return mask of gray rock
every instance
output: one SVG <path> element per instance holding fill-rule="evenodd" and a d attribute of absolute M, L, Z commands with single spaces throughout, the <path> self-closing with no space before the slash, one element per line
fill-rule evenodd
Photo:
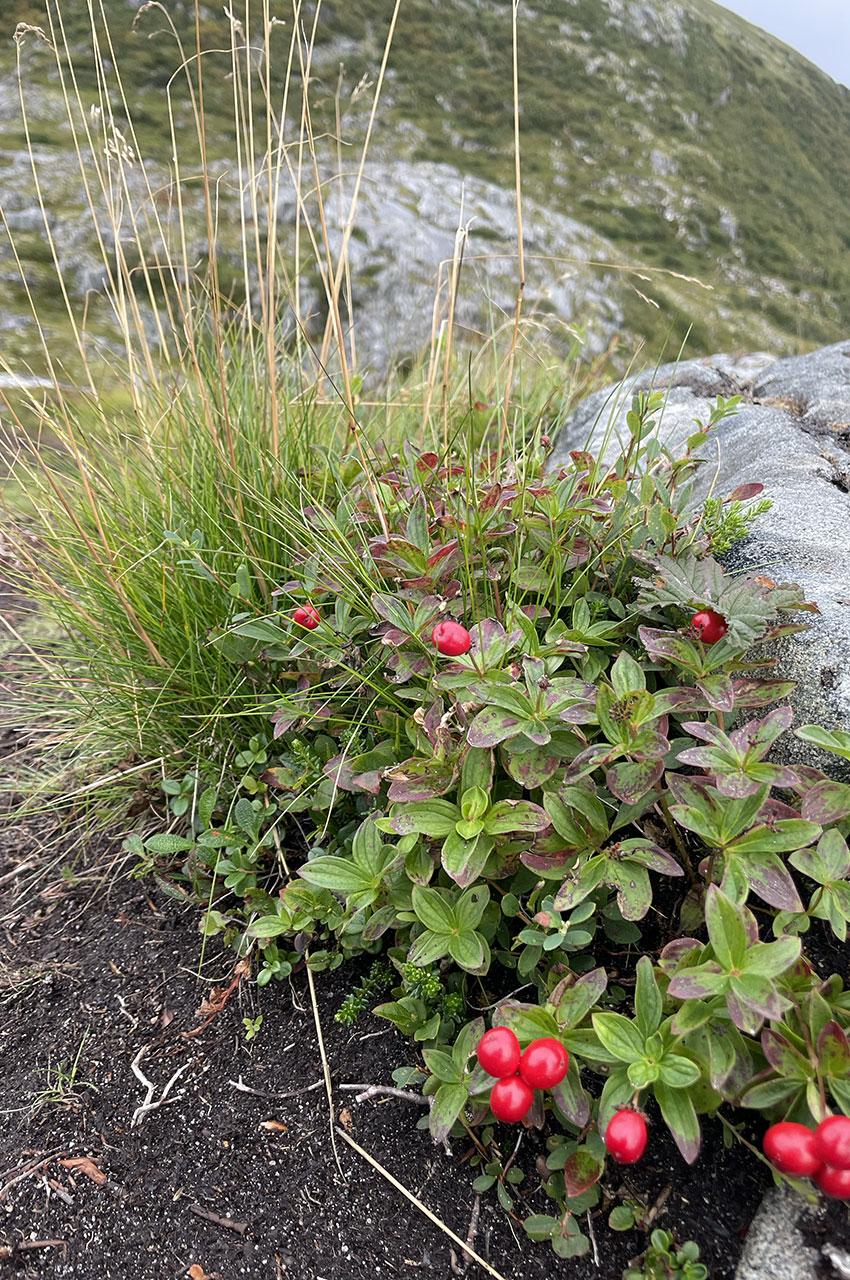
<path fill-rule="evenodd" d="M 693 431 L 694 418 L 707 419 L 716 396 L 742 395 L 741 412 L 720 424 L 706 448 L 706 462 L 694 486 L 695 501 L 700 502 L 711 490 L 724 495 L 746 481 L 761 481 L 775 506 L 757 522 L 753 534 L 726 554 L 725 565 L 732 570 L 759 570 L 777 581 L 797 581 L 820 609 L 820 615 L 804 615 L 809 629 L 771 645 L 771 655 L 778 656 L 777 673 L 798 682 L 793 699 L 796 725 L 818 722 L 829 728 L 850 727 L 850 341 L 808 354 L 775 361 L 765 355 L 717 356 L 643 372 L 589 397 L 563 426 L 550 465 L 563 464 L 571 450 L 586 444 L 612 454 L 629 435 L 625 419 L 633 393 L 653 386 L 668 393 L 657 434 L 668 443 L 678 443 Z M 785 758 L 828 768 L 834 776 L 850 777 L 850 770 L 837 758 L 805 746 L 790 736 L 781 743 Z"/>
<path fill-rule="evenodd" d="M 798 1223 L 804 1212 L 809 1212 L 806 1202 L 795 1192 L 785 1185 L 772 1189 L 766 1195 L 748 1231 L 744 1248 L 734 1280 L 812 1280 L 818 1274 L 820 1258 L 817 1252 L 806 1245 L 798 1230 Z"/>

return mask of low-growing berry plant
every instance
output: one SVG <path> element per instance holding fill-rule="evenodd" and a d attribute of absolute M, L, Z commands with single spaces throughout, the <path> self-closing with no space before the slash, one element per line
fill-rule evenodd
<path fill-rule="evenodd" d="M 185 832 L 131 838 L 130 846 L 170 889 L 205 902 L 204 932 L 223 935 L 265 984 L 304 965 L 327 969 L 359 954 L 382 956 L 392 968 L 393 996 L 374 1009 L 418 1046 L 433 1139 L 471 1141 L 479 1191 L 495 1187 L 502 1203 L 563 1258 L 588 1252 L 585 1215 L 608 1218 L 620 1175 L 607 1160 L 635 1161 L 665 1127 L 687 1163 L 699 1159 L 703 1125 L 719 1114 L 733 1137 L 745 1116 L 812 1128 L 830 1115 L 850 1112 L 850 990 L 807 949 L 809 934 L 846 939 L 850 910 L 850 787 L 813 767 L 784 764 L 781 739 L 793 731 L 792 684 L 772 674 L 771 642 L 803 626 L 809 604 L 798 588 L 760 575 L 728 574 L 712 554 L 746 532 L 760 485 L 739 489 L 724 523 L 722 503 L 701 508 L 692 497 L 700 447 L 735 404 L 724 401 L 675 452 L 655 432 L 662 396 L 637 395 L 627 418 L 631 435 L 619 454 L 575 451 L 566 466 L 549 468 L 538 436 L 516 457 L 475 450 L 473 440 L 440 453 L 407 447 L 365 471 L 360 461 L 330 457 L 286 527 L 297 554 L 265 617 L 241 611 L 245 591 L 233 592 L 231 620 L 208 640 L 255 683 L 269 732 L 240 751 L 234 771 L 199 779 Z M 637 1275 L 705 1276 L 696 1247 L 656 1231 Z M 536 1184 L 509 1162 L 502 1120 L 543 1134 Z M 797 735 L 848 759 L 850 735 L 804 725 Z M 368 989 L 362 986 L 337 1016 L 355 1017 Z"/>

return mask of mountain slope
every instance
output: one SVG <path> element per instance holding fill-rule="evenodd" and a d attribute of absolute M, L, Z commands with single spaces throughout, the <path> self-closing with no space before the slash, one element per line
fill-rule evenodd
<path fill-rule="evenodd" d="M 659 343 L 670 330 L 676 339 L 692 323 L 691 352 L 743 345 L 789 350 L 836 339 L 850 330 L 850 93 L 781 43 L 708 0 L 537 0 L 518 7 L 523 181 L 532 214 L 526 224 L 528 257 L 573 254 L 565 229 L 580 224 L 580 256 L 676 271 L 714 287 L 710 294 L 671 277 L 628 282 L 609 270 L 603 278 L 611 300 L 600 334 L 619 327 Z M 463 177 L 476 178 L 479 247 L 508 252 L 515 232 L 506 215 L 511 200 L 484 196 L 512 190 L 511 0 L 403 0 L 373 152 L 381 183 L 417 191 L 436 182 L 448 201 L 439 229 L 445 245 L 432 264 L 420 264 L 420 283 L 450 249 Z M 339 65 L 345 63 L 345 98 L 363 75 L 375 76 L 394 0 L 326 0 L 321 11 L 314 83 L 316 128 L 331 128 Z M 145 158 L 167 171 L 164 86 L 176 62 L 166 38 L 144 39 L 163 24 L 154 12 L 143 14 L 138 35 L 129 34 L 136 4 L 104 0 Z M 6 88 L 0 120 L 0 201 L 20 212 L 27 204 L 25 166 L 20 163 L 21 133 L 14 120 L 11 54 L 0 51 L 0 87 Z M 230 155 L 227 118 L 229 58 L 212 55 L 204 65 L 213 154 Z M 68 146 L 56 122 L 56 91 L 37 49 L 25 49 L 28 91 L 40 85 L 39 144 L 46 149 Z M 58 0 L 85 91 L 95 85 L 84 4 Z M 548 310 L 568 308 L 573 323 L 598 321 L 592 301 L 601 284 L 570 291 L 566 304 L 541 275 L 537 299 Z M 205 46 L 222 49 L 229 43 L 226 20 L 215 6 L 202 9 Z M 376 266 L 358 288 L 362 303 L 386 310 L 388 283 Z M 369 110 L 368 95 L 345 103 L 345 135 L 356 141 Z M 376 182 L 367 201 L 368 242 L 377 261 L 382 199 Z M 193 4 L 177 0 L 169 7 L 178 27 L 191 39 Z M 44 22 L 37 4 L 21 0 L 14 17 Z M 416 235 L 417 198 L 410 196 L 408 235 Z M 289 40 L 286 28 L 277 37 L 281 72 Z M 75 202 L 67 183 L 62 198 L 69 210 Z M 188 126 L 188 105 L 176 108 Z M 649 308 L 637 290 L 660 304 Z"/>

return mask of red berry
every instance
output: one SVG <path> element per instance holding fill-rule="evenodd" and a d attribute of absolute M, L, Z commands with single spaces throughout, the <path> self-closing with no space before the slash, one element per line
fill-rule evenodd
<path fill-rule="evenodd" d="M 818 1126 L 814 1135 L 814 1145 L 818 1156 L 822 1163 L 839 1169 L 850 1170 L 850 1118 L 842 1115 L 836 1115 L 825 1118 Z"/>
<path fill-rule="evenodd" d="M 312 604 L 308 604 L 303 607 L 296 608 L 293 615 L 294 621 L 301 626 L 311 630 L 316 628 L 319 624 L 321 620 L 318 612 Z"/>
<path fill-rule="evenodd" d="M 788 1121 L 775 1124 L 769 1127 L 764 1136 L 763 1147 L 765 1154 L 776 1169 L 785 1174 L 802 1177 L 810 1177 L 816 1174 L 824 1162 L 816 1150 L 815 1133 L 804 1125 Z"/>
<path fill-rule="evenodd" d="M 726 635 L 728 628 L 725 618 L 719 612 L 709 609 L 696 613 L 691 620 L 691 630 L 696 633 L 705 645 L 711 645 L 722 639 Z"/>
<path fill-rule="evenodd" d="M 441 654 L 454 657 L 464 654 L 471 648 L 471 635 L 461 624 L 448 620 L 438 623 L 432 630 L 432 641 Z"/>
<path fill-rule="evenodd" d="M 532 1089 L 517 1075 L 511 1075 L 498 1080 L 491 1093 L 490 1106 L 495 1117 L 503 1122 L 512 1123 L 522 1120 L 528 1112 L 533 1102 L 534 1095 Z"/>
<path fill-rule="evenodd" d="M 552 1089 L 561 1082 L 566 1074 L 569 1060 L 567 1051 L 559 1040 L 551 1037 L 534 1040 L 522 1054 L 519 1065 L 519 1075 L 531 1088 Z"/>
<path fill-rule="evenodd" d="M 519 1042 L 513 1031 L 506 1027 L 495 1027 L 486 1032 L 479 1043 L 477 1053 L 479 1064 L 490 1075 L 500 1079 L 514 1075 L 520 1063 L 521 1052 Z"/>
<path fill-rule="evenodd" d="M 616 1112 L 608 1124 L 604 1137 L 605 1146 L 617 1162 L 623 1164 L 632 1164 L 639 1160 L 646 1148 L 648 1135 L 646 1124 L 642 1116 L 629 1108 L 622 1108 Z"/>
<path fill-rule="evenodd" d="M 850 1169 L 840 1168 L 824 1165 L 814 1176 L 813 1180 L 820 1190 L 830 1198 L 850 1200 Z"/>

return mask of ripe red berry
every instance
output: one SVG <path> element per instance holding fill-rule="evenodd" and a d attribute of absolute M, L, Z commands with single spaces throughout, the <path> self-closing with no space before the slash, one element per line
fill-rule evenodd
<path fill-rule="evenodd" d="M 293 615 L 294 621 L 301 626 L 311 630 L 316 628 L 319 624 L 321 620 L 318 612 L 312 604 L 308 604 L 303 607 L 296 608 Z"/>
<path fill-rule="evenodd" d="M 802 1177 L 810 1177 L 816 1174 L 824 1162 L 816 1149 L 815 1133 L 802 1124 L 791 1122 L 780 1122 L 769 1127 L 764 1136 L 763 1147 L 765 1154 L 776 1169 L 785 1174 Z"/>
<path fill-rule="evenodd" d="M 503 1122 L 514 1123 L 524 1119 L 532 1104 L 534 1096 L 533 1091 L 518 1075 L 511 1075 L 498 1080 L 491 1093 L 490 1106 L 495 1117 Z"/>
<path fill-rule="evenodd" d="M 440 653 L 447 656 L 458 656 L 464 654 L 471 648 L 471 636 L 467 629 L 460 624 L 449 620 L 437 623 L 432 632 L 432 641 Z"/>
<path fill-rule="evenodd" d="M 696 633 L 705 645 L 711 645 L 722 639 L 726 635 L 728 628 L 725 618 L 719 612 L 709 609 L 696 613 L 691 620 L 691 630 Z"/>
<path fill-rule="evenodd" d="M 814 1135 L 814 1146 L 818 1156 L 822 1163 L 839 1169 L 850 1170 L 850 1118 L 842 1115 L 836 1115 L 825 1118 L 818 1126 Z"/>
<path fill-rule="evenodd" d="M 629 1108 L 622 1108 L 616 1112 L 610 1121 L 605 1132 L 604 1139 L 606 1148 L 618 1163 L 631 1164 L 639 1160 L 646 1148 L 648 1135 L 646 1124 L 642 1116 Z"/>
<path fill-rule="evenodd" d="M 477 1053 L 479 1063 L 486 1073 L 499 1079 L 515 1075 L 520 1062 L 521 1052 L 519 1042 L 513 1031 L 506 1027 L 495 1027 L 486 1032 L 479 1043 Z"/>
<path fill-rule="evenodd" d="M 850 1169 L 841 1168 L 825 1165 L 814 1175 L 813 1180 L 820 1190 L 830 1198 L 850 1200 Z"/>
<path fill-rule="evenodd" d="M 560 1041 L 551 1037 L 537 1039 L 530 1044 L 523 1053 L 519 1065 L 519 1075 L 531 1088 L 550 1089 L 558 1085 L 567 1073 L 569 1059 L 566 1049 Z"/>

